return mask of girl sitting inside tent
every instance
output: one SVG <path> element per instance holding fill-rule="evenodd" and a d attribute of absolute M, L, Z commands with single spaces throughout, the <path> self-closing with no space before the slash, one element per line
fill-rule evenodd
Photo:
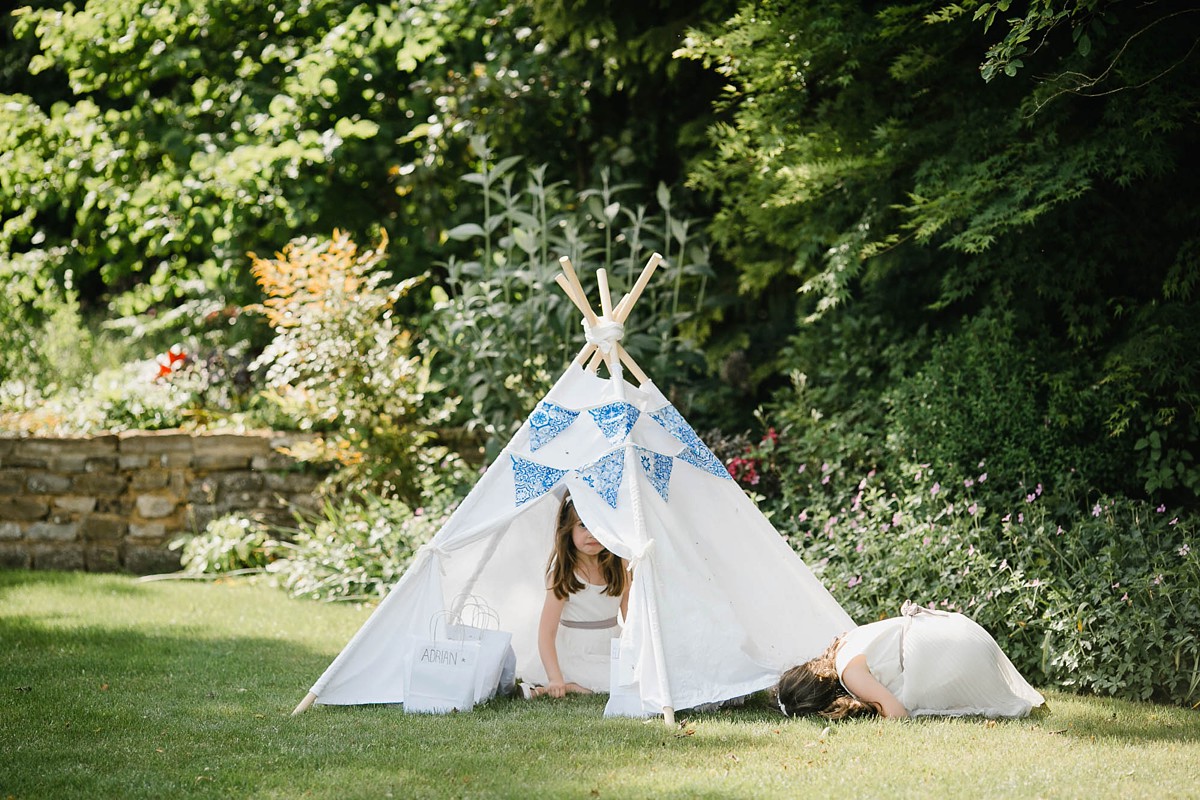
<path fill-rule="evenodd" d="M 1024 717 L 1045 699 L 1027 683 L 994 640 L 981 626 L 961 614 L 927 609 L 906 601 L 899 617 L 863 625 L 836 639 L 822 655 L 783 673 L 776 690 L 779 709 L 787 716 L 815 714 L 831 719 L 872 714 L 893 717 L 928 715 L 955 716 Z"/>
<path fill-rule="evenodd" d="M 557 515 L 553 550 L 547 566 L 547 590 L 538 630 L 539 653 L 547 676 L 547 685 L 532 690 L 532 696 L 561 697 L 568 693 L 607 692 L 609 688 L 611 639 L 618 635 L 618 612 L 623 618 L 627 610 L 629 578 L 622 560 L 597 541 L 582 522 L 568 493 L 561 504 Z"/>

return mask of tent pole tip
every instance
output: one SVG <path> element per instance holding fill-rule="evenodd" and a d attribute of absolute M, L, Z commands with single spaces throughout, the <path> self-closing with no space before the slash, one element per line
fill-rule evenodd
<path fill-rule="evenodd" d="M 672 728 L 675 727 L 675 713 L 673 708 L 666 706 L 663 710 L 664 721 L 665 725 Z"/>
<path fill-rule="evenodd" d="M 301 714 L 310 708 L 318 696 L 311 692 L 310 691 L 306 696 L 296 707 L 290 716 L 295 716 Z"/>

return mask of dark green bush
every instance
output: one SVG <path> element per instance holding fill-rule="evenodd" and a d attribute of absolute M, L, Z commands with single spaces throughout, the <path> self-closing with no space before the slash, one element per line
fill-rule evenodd
<path fill-rule="evenodd" d="M 879 473 L 858 473 L 815 461 L 801 473 L 807 506 L 774 521 L 858 623 L 895 615 L 904 599 L 968 614 L 993 633 L 1020 670 L 1033 682 L 1131 698 L 1190 703 L 1200 697 L 1200 609 L 1193 600 L 1200 595 L 1200 558 L 1196 515 L 1123 498 L 1088 494 L 1083 486 L 1065 479 L 1052 495 L 1038 482 L 1006 500 L 990 489 L 989 464 L 967 473 L 927 464 L 908 464 L 901 479 L 885 482 Z"/>

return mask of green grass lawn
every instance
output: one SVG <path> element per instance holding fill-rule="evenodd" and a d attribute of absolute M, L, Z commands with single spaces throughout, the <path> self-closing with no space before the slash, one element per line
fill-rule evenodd
<path fill-rule="evenodd" d="M 139 583 L 129 577 L 0 571 L 0 798 L 329 797 L 941 797 L 1200 797 L 1200 711 L 1049 693 L 1052 714 L 1037 720 L 993 723 L 981 720 L 855 721 L 827 726 L 820 721 L 786 720 L 762 706 L 704 714 L 681 713 L 676 730 L 656 721 L 604 720 L 599 697 L 552 701 L 499 700 L 468 714 L 439 717 L 409 716 L 392 707 L 317 707 L 295 719 L 289 712 L 366 617 L 366 609 L 291 600 L 275 589 L 244 584 Z"/>

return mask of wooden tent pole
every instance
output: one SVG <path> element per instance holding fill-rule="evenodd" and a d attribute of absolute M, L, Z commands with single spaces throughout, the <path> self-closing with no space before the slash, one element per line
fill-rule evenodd
<path fill-rule="evenodd" d="M 655 251 L 650 257 L 645 267 L 628 296 L 630 300 L 625 307 L 623 313 L 616 321 L 623 323 L 632 310 L 633 305 L 637 302 L 656 268 L 662 260 L 662 256 Z"/>
<path fill-rule="evenodd" d="M 612 300 L 608 280 L 607 272 L 604 268 L 600 268 L 596 272 L 597 281 L 599 286 L 602 315 L 604 319 L 613 320 L 613 315 Z"/>
<path fill-rule="evenodd" d="M 642 369 L 637 364 L 622 346 L 618 343 L 616 346 L 619 359 L 639 382 L 639 384 L 645 384 L 650 383 L 650 379 Z"/>
<path fill-rule="evenodd" d="M 290 716 L 295 716 L 303 713 L 310 708 L 313 703 L 317 698 L 316 694 L 309 692 L 306 696 L 296 707 Z"/>
<path fill-rule="evenodd" d="M 577 275 L 568 257 L 564 256 L 560 258 L 560 265 L 568 280 L 574 288 L 579 301 L 582 305 L 582 310 L 589 325 L 594 327 L 597 323 L 598 319 L 591 307 L 589 302 Z"/>

